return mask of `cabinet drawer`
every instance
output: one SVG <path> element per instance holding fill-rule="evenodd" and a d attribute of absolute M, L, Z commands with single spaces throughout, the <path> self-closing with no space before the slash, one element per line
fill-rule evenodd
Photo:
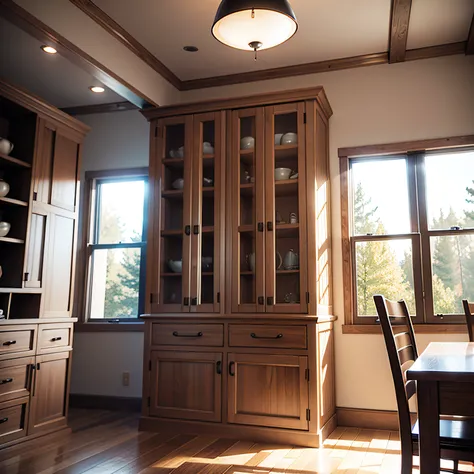
<path fill-rule="evenodd" d="M 219 324 L 170 324 L 154 323 L 152 327 L 152 345 L 162 345 L 217 346 L 223 346 L 223 325 Z"/>
<path fill-rule="evenodd" d="M 2 403 L 0 405 L 0 444 L 26 436 L 28 399 L 24 398 L 17 401 Z"/>
<path fill-rule="evenodd" d="M 307 337 L 306 326 L 284 326 L 280 325 L 276 326 L 264 325 L 251 325 L 229 324 L 229 346 L 238 347 L 286 348 L 291 349 L 307 349 Z"/>
<path fill-rule="evenodd" d="M 48 353 L 66 350 L 71 346 L 72 338 L 72 324 L 60 324 L 58 325 L 40 325 L 38 337 L 38 354 Z"/>
<path fill-rule="evenodd" d="M 29 395 L 30 384 L 31 366 L 34 362 L 34 357 L 26 357 L 28 358 L 13 359 L 0 362 L 0 402 L 11 400 Z"/>
<path fill-rule="evenodd" d="M 20 330 L 11 326 L 7 329 L 0 329 L 0 357 L 3 359 L 22 352 L 28 353 L 29 352 L 34 353 L 35 345 L 35 332 L 36 326 L 27 328 L 23 327 Z"/>

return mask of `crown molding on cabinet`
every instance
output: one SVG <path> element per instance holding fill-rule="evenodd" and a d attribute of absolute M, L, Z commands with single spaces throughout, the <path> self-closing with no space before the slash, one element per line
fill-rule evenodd
<path fill-rule="evenodd" d="M 391 11 L 391 23 L 389 51 L 389 63 L 403 62 L 405 59 L 409 24 L 412 0 L 392 0 Z"/>
<path fill-rule="evenodd" d="M 12 0 L 0 0 L 0 15 L 7 20 L 37 39 L 43 42 L 54 46 L 61 55 L 69 60 L 76 65 L 90 74 L 111 89 L 132 103 L 141 108 L 150 104 L 157 105 L 153 101 L 89 55 L 24 9 L 19 6 Z"/>
<path fill-rule="evenodd" d="M 119 41 L 143 61 L 179 90 L 181 87 L 181 80 L 126 30 L 90 0 L 68 0 L 73 4 L 80 9 L 116 39 Z"/>

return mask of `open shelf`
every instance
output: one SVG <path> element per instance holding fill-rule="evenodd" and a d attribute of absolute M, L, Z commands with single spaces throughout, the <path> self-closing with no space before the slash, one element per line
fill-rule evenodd
<path fill-rule="evenodd" d="M 29 206 L 27 205 L 29 204 L 25 201 L 22 201 L 20 200 L 7 197 L 0 197 L 0 201 L 10 205 L 15 205 L 25 207 Z"/>
<path fill-rule="evenodd" d="M 184 158 L 167 158 L 162 160 L 162 164 L 170 167 L 183 168 L 184 166 Z"/>
<path fill-rule="evenodd" d="M 182 277 L 182 273 L 168 272 L 162 272 L 161 275 L 161 277 Z"/>
<path fill-rule="evenodd" d="M 214 272 L 211 272 L 207 271 L 205 272 L 201 272 L 201 276 L 213 276 L 214 274 Z"/>
<path fill-rule="evenodd" d="M 275 193 L 276 197 L 283 196 L 297 195 L 298 191 L 298 178 L 292 179 L 275 181 Z"/>
<path fill-rule="evenodd" d="M 202 233 L 204 234 L 213 233 L 215 229 L 214 226 L 203 226 L 202 229 Z"/>
<path fill-rule="evenodd" d="M 289 270 L 281 269 L 283 270 L 278 270 L 276 271 L 277 275 L 284 275 L 299 274 L 300 272 L 300 270 L 298 269 L 293 269 Z"/>
<path fill-rule="evenodd" d="M 166 190 L 162 191 L 162 196 L 163 198 L 176 199 L 183 199 L 184 191 L 182 190 Z"/>
<path fill-rule="evenodd" d="M 204 154 L 202 157 L 204 161 L 208 161 L 209 159 L 209 161 L 214 160 L 215 156 L 214 154 Z"/>
<path fill-rule="evenodd" d="M 243 276 L 251 276 L 255 275 L 255 272 L 249 271 L 240 271 L 240 275 Z"/>
<path fill-rule="evenodd" d="M 238 227 L 238 232 L 241 233 L 250 233 L 255 231 L 255 226 L 253 225 L 242 225 Z"/>
<path fill-rule="evenodd" d="M 21 239 L 14 238 L 8 237 L 0 237 L 0 242 L 4 242 L 16 244 L 24 244 L 25 241 Z"/>
<path fill-rule="evenodd" d="M 254 160 L 254 155 L 255 151 L 252 147 L 252 149 L 248 149 L 240 150 L 240 159 L 242 163 L 247 164 L 251 164 Z"/>
<path fill-rule="evenodd" d="M 28 168 L 31 168 L 31 164 L 8 155 L 6 155 L 2 153 L 0 153 L 0 164 L 2 168 L 9 166 Z"/>
<path fill-rule="evenodd" d="M 202 193 L 205 197 L 205 195 L 209 195 L 213 194 L 215 190 L 214 186 L 210 186 L 204 187 L 203 185 L 202 189 Z"/>
<path fill-rule="evenodd" d="M 254 192 L 255 187 L 254 183 L 249 183 L 247 184 L 241 184 L 240 187 L 240 192 L 242 196 L 251 196 L 253 195 L 255 191 Z"/>

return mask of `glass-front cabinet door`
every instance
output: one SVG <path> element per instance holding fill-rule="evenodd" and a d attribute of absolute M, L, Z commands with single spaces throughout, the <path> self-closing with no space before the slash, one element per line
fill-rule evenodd
<path fill-rule="evenodd" d="M 266 274 L 265 278 L 266 312 L 291 313 L 307 313 L 307 275 L 306 214 L 307 210 L 305 164 L 306 159 L 305 144 L 304 103 L 298 103 L 265 107 L 265 224 L 266 228 L 265 247 L 266 252 L 265 263 Z"/>
<path fill-rule="evenodd" d="M 264 280 L 265 276 L 264 225 L 264 108 L 253 108 L 231 111 L 231 124 L 232 130 L 231 137 L 231 196 L 228 207 L 232 221 L 232 275 L 231 296 L 232 312 L 239 313 L 249 312 L 253 313 L 265 311 L 265 297 Z"/>
<path fill-rule="evenodd" d="M 192 222 L 191 216 L 192 210 L 192 186 L 193 116 L 180 117 L 160 119 L 156 130 L 157 138 L 155 142 L 155 159 L 154 166 L 159 167 L 154 172 L 159 178 L 154 194 L 155 201 L 160 200 L 160 205 L 156 206 L 158 214 L 154 216 L 154 223 L 159 222 L 159 226 L 150 233 L 154 247 L 152 254 L 160 260 L 152 263 L 150 272 L 156 272 L 155 278 L 158 294 L 152 294 L 151 308 L 153 312 L 188 312 L 190 307 L 191 238 Z M 158 240 L 154 235 L 155 231 L 161 232 Z"/>
<path fill-rule="evenodd" d="M 193 153 L 192 225 L 191 278 L 191 311 L 211 313 L 220 311 L 221 296 L 223 292 L 224 260 L 220 253 L 224 243 L 223 223 L 224 219 L 224 171 L 223 167 L 224 145 L 224 112 L 211 112 L 194 116 Z"/>

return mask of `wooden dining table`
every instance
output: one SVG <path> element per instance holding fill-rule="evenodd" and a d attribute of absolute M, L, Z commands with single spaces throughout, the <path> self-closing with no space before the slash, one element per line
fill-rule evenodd
<path fill-rule="evenodd" d="M 407 380 L 417 380 L 419 432 L 420 474 L 426 474 L 438 473 L 440 469 L 439 424 L 440 415 L 474 416 L 474 343 L 454 342 L 432 342 L 426 349 L 407 372 Z"/>

